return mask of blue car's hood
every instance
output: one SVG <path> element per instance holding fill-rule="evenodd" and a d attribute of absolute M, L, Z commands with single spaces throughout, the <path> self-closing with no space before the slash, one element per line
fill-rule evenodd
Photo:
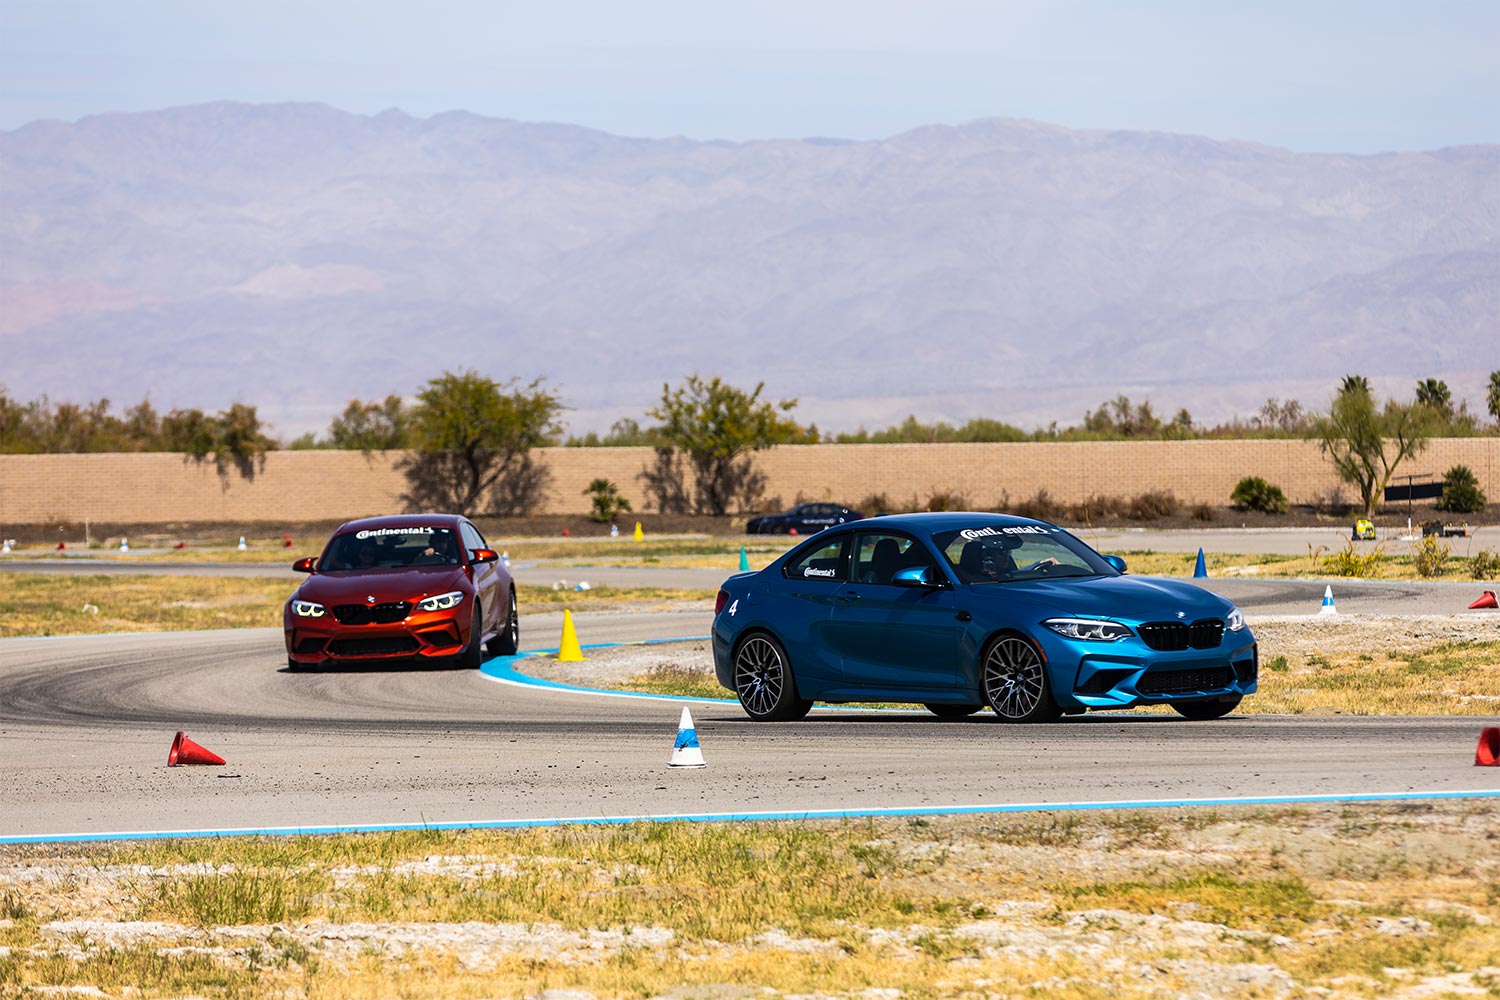
<path fill-rule="evenodd" d="M 985 584 L 972 587 L 976 593 L 1026 599 L 1068 615 L 1122 619 L 1134 621 L 1176 620 L 1180 611 L 1188 621 L 1205 617 L 1224 617 L 1232 605 L 1221 597 L 1194 585 L 1176 580 L 1137 576 L 1119 576 L 1030 581 L 1006 584 Z"/>

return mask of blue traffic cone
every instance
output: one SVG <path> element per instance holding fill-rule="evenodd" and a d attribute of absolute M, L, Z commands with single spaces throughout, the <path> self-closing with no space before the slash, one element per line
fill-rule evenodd
<path fill-rule="evenodd" d="M 702 767 L 706 765 L 698 740 L 695 727 L 688 708 L 684 705 L 680 717 L 679 727 L 672 754 L 668 762 L 668 767 Z"/>
<path fill-rule="evenodd" d="M 1325 592 L 1318 615 L 1337 615 L 1338 613 L 1330 585 L 1325 587 Z"/>
<path fill-rule="evenodd" d="M 748 572 L 751 568 L 748 559 L 745 547 L 741 545 L 740 550 L 740 557 L 739 572 Z"/>
<path fill-rule="evenodd" d="M 1203 549 L 1200 547 L 1197 554 L 1196 562 L 1193 574 L 1193 578 L 1207 578 L 1205 559 Z"/>

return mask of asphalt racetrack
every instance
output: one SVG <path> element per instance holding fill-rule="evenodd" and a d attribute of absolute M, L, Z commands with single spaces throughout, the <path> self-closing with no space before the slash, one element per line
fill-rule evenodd
<path fill-rule="evenodd" d="M 1005 726 L 984 715 L 945 723 L 922 713 L 829 710 L 791 724 L 750 724 L 735 705 L 691 702 L 707 769 L 667 769 L 680 707 L 675 702 L 569 693 L 498 682 L 484 672 L 386 667 L 293 674 L 287 672 L 279 629 L 0 640 L 0 837 L 184 830 L 295 828 L 626 816 L 1146 800 L 1500 791 L 1500 770 L 1472 766 L 1479 718 L 1236 717 L 1197 723 L 1164 716 L 1097 714 L 1043 726 Z M 575 615 L 583 643 L 706 635 L 709 615 L 690 611 Z M 1453 612 L 1474 585 L 1344 584 L 1339 606 L 1386 613 Z M 1324 586 L 1320 581 L 1205 581 L 1255 614 L 1312 613 Z M 170 738 L 179 729 L 229 761 L 225 767 L 165 767 Z M 523 649 L 556 646 L 560 615 L 523 615 Z"/>

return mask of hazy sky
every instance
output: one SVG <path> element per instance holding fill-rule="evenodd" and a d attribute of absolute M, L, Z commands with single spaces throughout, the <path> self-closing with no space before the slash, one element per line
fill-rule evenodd
<path fill-rule="evenodd" d="M 998 0 L 756 0 L 750 3 L 651 0 L 582 2 L 257 0 L 251 4 L 197 0 L 4 0 L 0 5 L 0 130 L 31 121 L 226 99 L 253 101 L 315 100 L 367 114 L 395 106 L 419 116 L 453 108 L 518 119 L 564 121 L 631 135 L 745 138 L 821 135 L 872 138 L 918 125 L 994 116 L 1033 118 L 1067 126 L 1166 130 L 1252 140 L 1308 151 L 1368 152 L 1500 141 L 1500 0 L 1256 0 L 1010 1 Z"/>

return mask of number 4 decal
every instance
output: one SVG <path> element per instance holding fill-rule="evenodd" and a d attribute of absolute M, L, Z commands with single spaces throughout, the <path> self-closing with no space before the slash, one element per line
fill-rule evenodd
<path fill-rule="evenodd" d="M 726 610 L 728 615 L 732 617 L 736 614 L 738 603 L 738 599 L 735 599 Z"/>

